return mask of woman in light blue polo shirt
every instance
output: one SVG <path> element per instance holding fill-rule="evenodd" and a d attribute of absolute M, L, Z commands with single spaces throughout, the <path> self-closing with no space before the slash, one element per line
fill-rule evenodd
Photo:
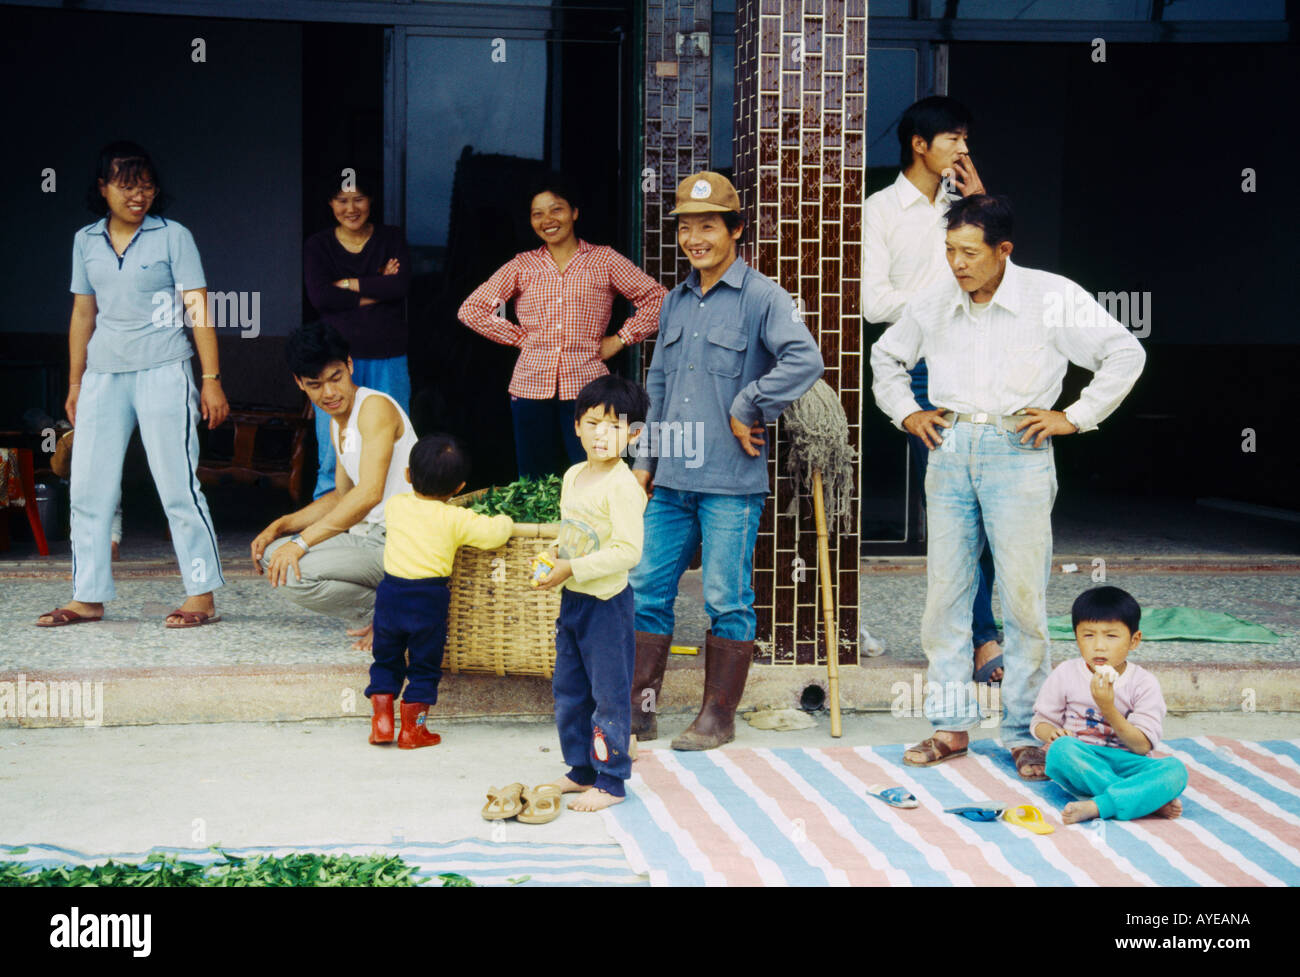
<path fill-rule="evenodd" d="M 163 203 L 158 171 L 145 150 L 133 143 L 116 141 L 103 149 L 87 202 L 102 219 L 78 231 L 74 238 L 71 290 L 75 295 L 70 325 L 70 379 L 66 410 L 77 431 L 71 471 L 71 532 L 73 567 L 73 600 L 38 619 L 38 626 L 53 627 L 100 620 L 115 593 L 111 572 L 111 524 L 120 496 L 124 457 L 132 431 L 138 423 L 151 472 L 168 520 L 187 598 L 165 621 L 167 628 L 195 627 L 218 620 L 212 591 L 224 584 L 211 517 L 197 478 L 199 415 L 213 428 L 224 421 L 230 410 L 221 386 L 216 335 L 208 326 L 206 284 L 194 239 L 184 226 L 159 216 Z M 195 388 L 190 362 L 194 350 L 184 328 L 187 308 L 202 368 L 202 393 Z"/>

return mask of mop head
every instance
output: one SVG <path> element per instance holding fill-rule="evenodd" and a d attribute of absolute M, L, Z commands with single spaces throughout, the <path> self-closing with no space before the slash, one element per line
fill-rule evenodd
<path fill-rule="evenodd" d="M 822 380 L 818 380 L 808 392 L 787 407 L 783 414 L 784 430 L 789 442 L 784 452 L 786 472 L 796 481 L 797 493 L 786 514 L 797 513 L 797 495 L 813 492 L 813 469 L 821 470 L 825 497 L 824 502 L 829 530 L 833 532 L 850 532 L 852 523 L 853 466 L 857 457 L 849 442 L 849 426 L 844 410 L 836 393 Z"/>

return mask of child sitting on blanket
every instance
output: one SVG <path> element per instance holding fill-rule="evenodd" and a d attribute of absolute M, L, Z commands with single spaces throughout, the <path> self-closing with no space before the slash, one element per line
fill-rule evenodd
<path fill-rule="evenodd" d="M 1151 673 L 1126 659 L 1140 645 L 1140 606 L 1130 594 L 1114 586 L 1101 586 L 1081 593 L 1072 606 L 1072 621 L 1081 658 L 1063 662 L 1054 669 L 1036 698 L 1031 731 L 1047 745 L 1046 774 L 1075 795 L 1090 798 L 1066 804 L 1061 817 L 1066 824 L 1098 818 L 1134 819 L 1152 814 L 1175 819 L 1183 811 L 1178 797 L 1187 786 L 1188 774 L 1183 764 L 1174 758 L 1155 759 L 1147 755 L 1160 743 L 1166 707 L 1158 681 Z"/>
<path fill-rule="evenodd" d="M 411 449 L 405 476 L 415 491 L 391 496 L 385 506 L 384 576 L 377 589 L 373 625 L 373 662 L 365 695 L 371 699 L 373 716 L 370 744 L 387 745 L 394 739 L 394 697 L 407 685 L 401 707 L 400 748 L 411 749 L 439 744 L 440 736 L 425 727 L 428 708 L 436 702 L 446 638 L 450 593 L 448 583 L 456 553 L 464 545 L 493 550 L 505 544 L 514 529 L 509 515 L 486 516 L 446 502 L 463 488 L 469 471 L 468 461 L 454 437 L 435 434 L 421 438 Z"/>
<path fill-rule="evenodd" d="M 560 503 L 562 519 L 552 568 L 539 587 L 564 586 L 556 634 L 556 658 L 553 677 L 554 709 L 563 758 L 571 770 L 553 785 L 562 793 L 581 792 L 570 804 L 570 810 L 594 812 L 622 802 L 631 768 L 631 685 L 635 655 L 633 592 L 628 585 L 628 571 L 641 560 L 646 493 L 621 457 L 640 432 L 649 407 L 649 397 L 637 383 L 609 374 L 592 381 L 579 391 L 575 404 L 575 428 L 588 460 L 570 468 L 564 476 Z"/>

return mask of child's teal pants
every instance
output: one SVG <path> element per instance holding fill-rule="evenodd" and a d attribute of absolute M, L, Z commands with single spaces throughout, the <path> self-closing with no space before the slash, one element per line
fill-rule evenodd
<path fill-rule="evenodd" d="M 1051 779 L 1077 795 L 1091 796 L 1097 805 L 1100 817 L 1128 820 L 1151 814 L 1181 794 L 1188 782 L 1186 767 L 1175 758 L 1154 758 L 1119 749 L 1088 744 L 1072 736 L 1055 739 L 1047 750 L 1046 773 Z"/>

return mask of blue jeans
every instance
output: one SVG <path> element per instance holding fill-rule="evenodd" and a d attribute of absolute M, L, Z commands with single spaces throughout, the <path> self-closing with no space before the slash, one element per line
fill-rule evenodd
<path fill-rule="evenodd" d="M 961 422 L 944 431 L 941 446 L 930 453 L 925 486 L 928 512 L 927 596 L 922 625 L 922 645 L 929 661 L 929 680 L 946 694 L 926 698 L 926 714 L 935 729 L 957 731 L 972 729 L 980 720 L 975 710 L 959 708 L 957 704 L 971 699 L 953 691 L 968 687 L 973 674 L 971 614 L 978 583 L 978 557 L 987 543 L 993 554 L 1005 622 L 1002 739 L 1007 747 L 1037 744 L 1029 730 L 1035 697 L 1051 670 L 1045 594 L 1050 575 L 1052 540 L 1050 515 L 1057 488 L 1050 438 L 1041 448 L 1018 444 L 1022 434 L 1006 432 L 992 425 Z"/>
<path fill-rule="evenodd" d="M 540 400 L 512 396 L 510 397 L 518 474 L 520 478 L 543 478 L 551 474 L 563 474 L 563 470 L 556 471 L 557 456 L 562 453 L 571 465 L 585 460 L 586 454 L 576 433 L 574 417 L 575 400 L 561 400 L 553 398 Z"/>
<path fill-rule="evenodd" d="M 628 578 L 636 599 L 635 630 L 671 636 L 674 625 L 674 606 L 681 574 L 687 569 L 698 545 L 703 544 L 703 594 L 713 636 L 729 640 L 753 641 L 756 631 L 752 584 L 754 546 L 766 494 L 734 495 L 681 491 L 656 485 L 645 512 L 642 558 Z"/>
<path fill-rule="evenodd" d="M 974 603 L 972 619 L 973 644 L 976 649 L 988 642 L 998 640 L 998 632 L 991 605 L 992 588 L 995 577 L 995 567 L 990 548 L 986 545 L 979 558 L 979 581 Z M 934 406 L 928 399 L 928 366 L 922 358 L 909 373 L 913 395 L 923 410 L 933 410 Z M 908 438 L 911 445 L 912 472 L 920 485 L 924 486 L 930 449 L 922 439 L 909 433 Z"/>
<path fill-rule="evenodd" d="M 1185 766 L 1174 757 L 1154 758 L 1119 749 L 1086 743 L 1073 737 L 1059 737 L 1047 750 L 1046 773 L 1050 778 L 1076 795 L 1093 797 L 1101 817 L 1128 820 L 1151 814 L 1180 795 L 1187 785 L 1188 775 Z"/>
<path fill-rule="evenodd" d="M 411 391 L 407 356 L 401 356 L 384 359 L 353 359 L 353 380 L 357 386 L 377 390 L 392 397 L 408 415 Z M 330 439 L 330 416 L 322 410 L 315 408 L 315 426 L 318 450 L 318 475 L 313 494 L 313 500 L 331 491 L 335 486 L 336 455 Z"/>

